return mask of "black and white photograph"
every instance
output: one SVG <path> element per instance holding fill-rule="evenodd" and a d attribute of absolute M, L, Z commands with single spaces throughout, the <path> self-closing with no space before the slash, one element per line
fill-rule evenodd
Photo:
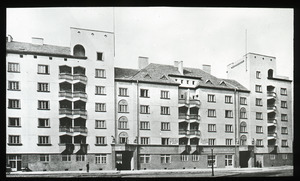
<path fill-rule="evenodd" d="M 6 129 L 6 178 L 13 178 L 82 178 L 86 177 L 101 178 L 226 177 L 290 177 L 294 175 L 293 147 L 294 139 L 294 8 L 216 7 L 170 7 L 166 6 L 132 7 L 111 7 L 17 7 L 6 8 Z"/>

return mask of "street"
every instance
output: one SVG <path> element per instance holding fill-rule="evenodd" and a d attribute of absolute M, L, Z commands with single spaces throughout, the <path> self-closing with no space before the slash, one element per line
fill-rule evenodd
<path fill-rule="evenodd" d="M 88 173 L 83 171 L 79 172 L 75 171 L 61 172 L 14 172 L 6 176 L 9 178 L 17 177 L 22 178 L 26 177 L 47 178 L 86 178 L 90 177 L 95 178 L 95 177 L 108 178 L 149 178 L 172 177 L 282 177 L 293 176 L 293 166 L 288 166 L 284 167 L 277 167 L 263 168 L 229 169 L 216 169 L 214 172 L 214 176 L 211 175 L 211 169 L 187 170 L 149 170 L 127 171 L 92 171 Z"/>

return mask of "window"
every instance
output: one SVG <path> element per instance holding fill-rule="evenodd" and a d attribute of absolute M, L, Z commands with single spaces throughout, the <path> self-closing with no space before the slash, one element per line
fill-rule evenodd
<path fill-rule="evenodd" d="M 119 96 L 128 96 L 128 93 L 127 88 L 119 88 Z"/>
<path fill-rule="evenodd" d="M 106 145 L 106 137 L 104 136 L 96 136 L 96 145 Z"/>
<path fill-rule="evenodd" d="M 8 108 L 15 109 L 19 109 L 20 107 L 20 100 L 14 99 L 9 99 L 8 104 Z"/>
<path fill-rule="evenodd" d="M 225 155 L 225 166 L 233 166 L 233 155 Z"/>
<path fill-rule="evenodd" d="M 161 130 L 164 131 L 170 131 L 170 123 L 168 122 L 161 122 Z"/>
<path fill-rule="evenodd" d="M 38 109 L 43 110 L 49 110 L 50 109 L 49 102 L 50 101 L 39 100 L 38 103 Z"/>
<path fill-rule="evenodd" d="M 50 122 L 48 118 L 39 118 L 38 121 L 38 127 L 48 127 L 49 129 L 50 125 Z"/>
<path fill-rule="evenodd" d="M 106 77 L 106 73 L 104 69 L 96 69 L 95 72 L 95 77 L 98 78 L 105 78 Z"/>
<path fill-rule="evenodd" d="M 106 93 L 105 94 L 106 90 L 105 92 L 105 87 L 103 86 L 96 86 L 95 89 L 95 94 L 98 95 L 105 95 Z"/>
<path fill-rule="evenodd" d="M 76 161 L 85 161 L 85 155 L 76 155 Z"/>
<path fill-rule="evenodd" d="M 49 92 L 50 91 L 49 88 L 49 83 L 38 83 L 38 91 L 41 92 Z"/>
<path fill-rule="evenodd" d="M 150 106 L 148 105 L 140 105 L 140 113 L 143 114 L 150 114 Z"/>
<path fill-rule="evenodd" d="M 149 90 L 145 89 L 140 89 L 140 97 L 145 97 L 149 98 Z"/>
<path fill-rule="evenodd" d="M 281 127 L 281 134 L 288 134 L 288 128 L 286 127 Z"/>
<path fill-rule="evenodd" d="M 106 164 L 107 158 L 106 154 L 96 154 L 95 157 L 95 164 Z"/>
<path fill-rule="evenodd" d="M 195 161 L 193 162 L 198 161 L 200 160 L 200 155 L 194 154 L 192 154 L 192 161 Z"/>
<path fill-rule="evenodd" d="M 125 113 L 129 112 L 128 111 L 128 104 L 126 100 L 120 100 L 118 104 L 118 112 Z"/>
<path fill-rule="evenodd" d="M 49 60 L 52 60 L 54 58 L 50 57 L 49 56 Z"/>
<path fill-rule="evenodd" d="M 246 97 L 240 97 L 240 105 L 247 105 L 247 101 Z"/>
<path fill-rule="evenodd" d="M 287 89 L 285 88 L 281 88 L 280 92 L 282 96 L 283 95 L 287 95 Z"/>
<path fill-rule="evenodd" d="M 169 107 L 161 106 L 161 115 L 170 115 L 170 108 Z"/>
<path fill-rule="evenodd" d="M 288 141 L 286 140 L 282 140 L 281 146 L 284 147 L 288 147 Z"/>
<path fill-rule="evenodd" d="M 209 167 L 213 167 L 211 166 L 216 167 L 216 156 L 214 155 L 208 155 L 207 158 L 208 164 L 207 162 L 208 166 Z"/>
<path fill-rule="evenodd" d="M 262 106 L 262 99 L 260 98 L 256 98 L 256 106 Z"/>
<path fill-rule="evenodd" d="M 148 137 L 141 137 L 141 144 L 143 145 L 147 145 L 151 142 L 149 140 L 151 139 Z"/>
<path fill-rule="evenodd" d="M 104 120 L 95 120 L 95 128 L 98 129 L 105 129 L 106 127 L 106 121 Z"/>
<path fill-rule="evenodd" d="M 33 56 L 36 60 L 37 56 L 36 55 Z"/>
<path fill-rule="evenodd" d="M 22 54 L 18 55 L 21 57 L 19 58 L 23 58 L 23 55 Z"/>
<path fill-rule="evenodd" d="M 263 119 L 263 115 L 262 112 L 256 112 L 256 119 L 258 120 L 262 120 Z"/>
<path fill-rule="evenodd" d="M 95 103 L 95 111 L 98 112 L 106 112 L 106 104 L 104 103 Z"/>
<path fill-rule="evenodd" d="M 141 121 L 140 124 L 140 129 L 143 130 L 150 130 L 150 122 L 148 121 Z"/>
<path fill-rule="evenodd" d="M 256 139 L 256 146 L 261 147 L 263 146 L 263 140 L 261 139 Z"/>
<path fill-rule="evenodd" d="M 123 116 L 119 118 L 118 123 L 118 128 L 121 129 L 128 129 L 128 121 L 127 117 Z"/>
<path fill-rule="evenodd" d="M 256 71 L 256 77 L 257 79 L 261 79 L 261 72 L 260 71 Z"/>
<path fill-rule="evenodd" d="M 216 110 L 214 109 L 208 109 L 208 117 L 216 117 Z"/>
<path fill-rule="evenodd" d="M 8 120 L 8 126 L 11 127 L 20 127 L 21 126 L 20 122 L 20 118 L 14 117 L 10 117 Z"/>
<path fill-rule="evenodd" d="M 240 138 L 240 145 L 247 145 L 247 139 L 246 135 L 242 135 Z"/>
<path fill-rule="evenodd" d="M 48 136 L 38 136 L 38 144 L 41 145 L 49 145 L 50 143 L 50 137 Z"/>
<path fill-rule="evenodd" d="M 20 67 L 19 63 L 8 63 L 8 72 L 20 72 Z"/>
<path fill-rule="evenodd" d="M 256 126 L 256 133 L 263 133 L 263 127 L 261 126 Z"/>
<path fill-rule="evenodd" d="M 285 160 L 287 159 L 287 154 L 282 154 L 282 159 Z"/>
<path fill-rule="evenodd" d="M 21 136 L 19 135 L 9 135 L 8 145 L 9 144 L 17 144 L 17 145 L 21 144 Z"/>
<path fill-rule="evenodd" d="M 49 154 L 41 154 L 40 157 L 40 161 L 47 162 L 49 162 L 50 159 L 48 158 L 50 157 Z"/>
<path fill-rule="evenodd" d="M 233 118 L 233 111 L 231 110 L 225 110 L 225 118 Z"/>
<path fill-rule="evenodd" d="M 8 81 L 8 90 L 20 90 L 19 87 L 19 82 L 17 81 Z"/>
<path fill-rule="evenodd" d="M 270 154 L 270 160 L 275 160 L 276 159 L 276 155 L 272 154 Z"/>
<path fill-rule="evenodd" d="M 240 132 L 242 133 L 246 133 L 247 131 L 247 126 L 246 122 L 241 122 L 240 125 Z"/>
<path fill-rule="evenodd" d="M 181 161 L 183 162 L 187 162 L 188 160 L 188 155 L 181 155 Z"/>
<path fill-rule="evenodd" d="M 169 138 L 161 138 L 162 144 L 163 145 L 169 145 Z"/>
<path fill-rule="evenodd" d="M 181 84 L 183 84 L 183 80 L 181 80 Z"/>
<path fill-rule="evenodd" d="M 208 132 L 216 132 L 216 124 L 208 124 Z"/>
<path fill-rule="evenodd" d="M 38 65 L 38 74 L 49 74 L 49 66 L 47 65 Z"/>
<path fill-rule="evenodd" d="M 103 61 L 103 53 L 101 52 L 97 52 L 97 60 Z"/>
<path fill-rule="evenodd" d="M 208 102 L 216 102 L 216 100 L 215 95 L 208 94 Z"/>
<path fill-rule="evenodd" d="M 233 126 L 231 125 L 225 125 L 225 132 L 233 132 Z"/>
<path fill-rule="evenodd" d="M 232 145 L 232 139 L 226 139 L 225 141 L 226 145 Z"/>
<path fill-rule="evenodd" d="M 169 91 L 161 91 L 161 99 L 170 99 L 169 95 Z"/>
<path fill-rule="evenodd" d="M 171 163 L 171 155 L 167 154 L 162 154 L 161 157 L 161 163 Z"/>
<path fill-rule="evenodd" d="M 240 118 L 242 119 L 246 119 L 247 118 L 246 109 L 245 108 L 241 108 L 240 111 Z"/>
<path fill-rule="evenodd" d="M 225 103 L 232 103 L 232 96 L 225 96 Z"/>
<path fill-rule="evenodd" d="M 189 80 L 186 80 L 186 83 L 189 84 Z"/>
<path fill-rule="evenodd" d="M 281 108 L 287 108 L 287 101 L 281 101 Z"/>
<path fill-rule="evenodd" d="M 150 163 L 150 154 L 141 154 L 140 157 L 140 163 Z"/>
<path fill-rule="evenodd" d="M 281 121 L 288 121 L 288 119 L 287 114 L 281 114 Z"/>
<path fill-rule="evenodd" d="M 61 155 L 62 157 L 62 161 L 71 161 L 71 155 Z"/>
<path fill-rule="evenodd" d="M 210 139 L 212 138 L 208 139 L 208 145 L 215 145 L 215 139 Z"/>
<path fill-rule="evenodd" d="M 195 81 L 192 81 L 192 85 L 196 84 L 195 83 Z"/>
<path fill-rule="evenodd" d="M 262 86 L 260 85 L 255 85 L 255 91 L 261 93 L 262 91 Z"/>

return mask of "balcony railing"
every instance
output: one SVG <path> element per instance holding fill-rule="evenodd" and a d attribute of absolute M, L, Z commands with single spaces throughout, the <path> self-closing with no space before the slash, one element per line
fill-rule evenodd
<path fill-rule="evenodd" d="M 73 75 L 72 77 L 71 73 L 60 73 L 59 75 L 59 79 L 73 80 Z"/>
<path fill-rule="evenodd" d="M 74 99 L 76 97 L 87 99 L 85 98 L 87 98 L 87 94 L 85 92 L 81 91 L 74 91 L 73 94 Z"/>
<path fill-rule="evenodd" d="M 179 113 L 179 119 L 187 119 L 187 114 L 185 113 Z"/>
<path fill-rule="evenodd" d="M 59 110 L 59 114 L 73 115 L 72 114 L 72 109 L 68 108 L 60 108 Z"/>
<path fill-rule="evenodd" d="M 189 130 L 179 130 L 179 135 L 188 135 L 189 134 Z"/>
<path fill-rule="evenodd" d="M 268 106 L 267 109 L 269 111 L 276 111 L 277 109 L 278 108 L 274 105 L 272 106 Z"/>
<path fill-rule="evenodd" d="M 73 112 L 73 115 L 77 115 L 86 116 L 87 115 L 87 111 L 82 109 L 75 109 L 71 112 Z"/>
<path fill-rule="evenodd" d="M 195 105 L 200 106 L 200 100 L 191 99 L 190 98 L 189 103 Z"/>
<path fill-rule="evenodd" d="M 268 119 L 268 123 L 272 123 L 276 124 L 277 122 L 277 120 L 272 118 L 273 119 Z"/>
<path fill-rule="evenodd" d="M 198 130 L 190 130 L 189 133 L 189 135 L 193 135 L 200 136 L 200 131 Z"/>
<path fill-rule="evenodd" d="M 276 93 L 272 91 L 268 91 L 267 93 L 267 97 L 270 98 L 276 98 L 277 97 Z"/>
<path fill-rule="evenodd" d="M 63 132 L 72 133 L 74 132 L 87 133 L 87 128 L 82 126 L 67 127 L 62 126 L 60 127 L 59 128 L 59 132 Z"/>
<path fill-rule="evenodd" d="M 74 126 L 73 128 L 74 132 L 87 133 L 87 128 L 86 127 L 78 126 Z"/>
<path fill-rule="evenodd" d="M 186 104 L 186 99 L 179 99 L 178 103 L 181 104 Z"/>
<path fill-rule="evenodd" d="M 87 82 L 87 77 L 84 75 L 80 74 L 76 74 L 74 75 L 73 76 L 73 80 L 79 80 L 85 82 Z"/>
<path fill-rule="evenodd" d="M 87 111 L 82 109 L 75 109 L 73 110 L 69 108 L 60 108 L 59 110 L 59 114 L 62 115 L 66 114 L 67 115 L 76 115 L 87 116 Z"/>
<path fill-rule="evenodd" d="M 200 116 L 196 114 L 191 114 L 190 113 L 189 118 L 192 119 L 200 120 Z"/>
<path fill-rule="evenodd" d="M 63 97 L 72 98 L 72 92 L 67 90 L 63 91 L 60 91 L 59 93 L 59 97 Z"/>
<path fill-rule="evenodd" d="M 277 133 L 273 132 L 275 133 L 268 133 L 268 137 L 272 138 L 270 137 L 275 138 L 277 137 Z"/>

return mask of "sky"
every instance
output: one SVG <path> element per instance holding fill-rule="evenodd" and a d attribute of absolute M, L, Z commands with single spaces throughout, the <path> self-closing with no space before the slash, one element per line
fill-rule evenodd
<path fill-rule="evenodd" d="M 115 67 L 138 68 L 138 56 L 144 56 L 149 57 L 149 63 L 173 64 L 174 61 L 183 61 L 184 67 L 202 68 L 202 64 L 211 65 L 211 73 L 220 78 L 227 78 L 226 71 L 227 65 L 241 58 L 246 52 L 250 52 L 277 57 L 277 74 L 293 79 L 293 39 L 294 35 L 293 14 L 293 9 L 265 8 L 208 8 L 166 7 L 115 7 L 69 8 L 7 8 L 7 34 L 11 35 L 14 41 L 25 42 L 31 42 L 32 37 L 44 38 L 44 44 L 70 46 L 70 27 L 74 27 L 97 30 L 115 32 L 116 44 Z"/>

